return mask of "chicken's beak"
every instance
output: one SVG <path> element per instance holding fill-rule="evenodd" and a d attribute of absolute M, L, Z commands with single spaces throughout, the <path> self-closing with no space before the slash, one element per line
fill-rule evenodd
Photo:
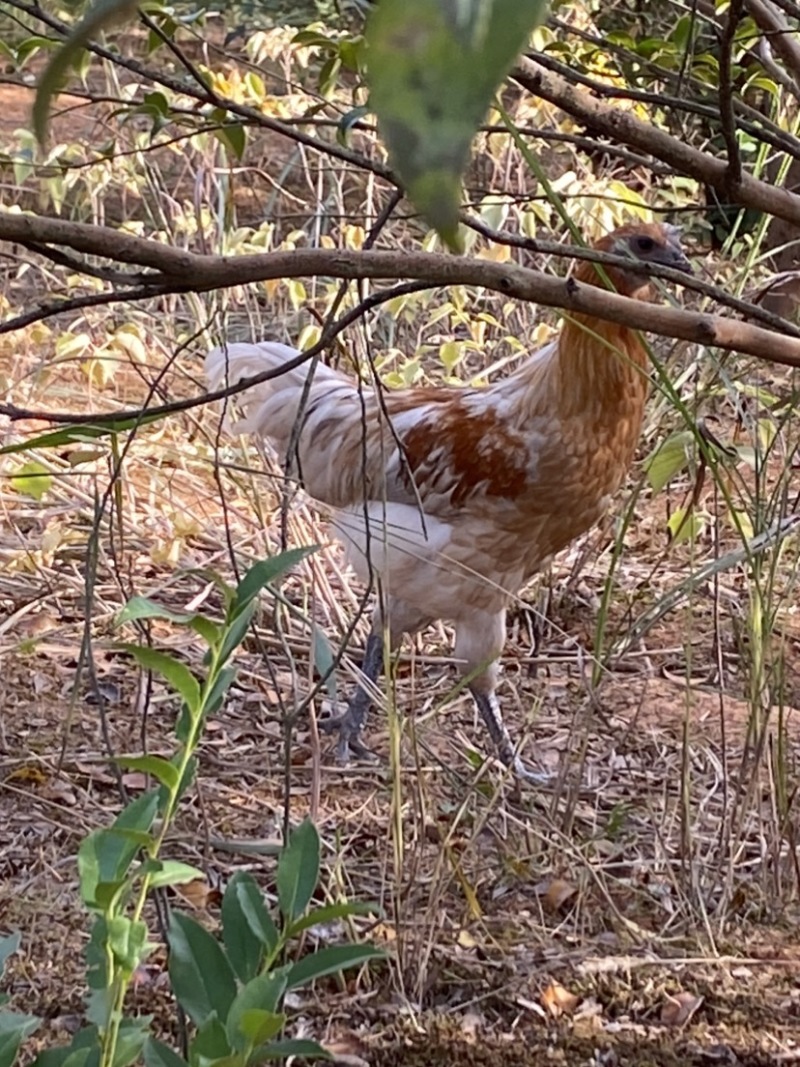
<path fill-rule="evenodd" d="M 683 252 L 681 250 L 676 254 L 675 261 L 670 264 L 673 268 L 682 272 L 690 275 L 694 273 L 694 269 L 692 264 Z"/>
<path fill-rule="evenodd" d="M 683 251 L 679 246 L 670 245 L 665 250 L 665 254 L 662 260 L 663 265 L 687 274 L 694 274 L 694 269 L 691 263 Z"/>

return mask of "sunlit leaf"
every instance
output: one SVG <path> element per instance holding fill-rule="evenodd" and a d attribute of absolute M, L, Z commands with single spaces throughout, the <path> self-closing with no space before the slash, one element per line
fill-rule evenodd
<path fill-rule="evenodd" d="M 703 530 L 705 523 L 703 517 L 694 511 L 688 512 L 686 508 L 681 507 L 676 509 L 670 516 L 667 523 L 671 544 L 677 544 L 696 539 Z"/>
<path fill-rule="evenodd" d="M 41 501 L 52 487 L 53 477 L 47 467 L 34 459 L 23 464 L 10 476 L 11 484 L 16 491 L 37 501 Z"/>
<path fill-rule="evenodd" d="M 693 434 L 688 430 L 673 434 L 669 437 L 654 450 L 644 463 L 650 485 L 654 493 L 659 493 L 669 481 L 688 466 L 695 442 Z"/>

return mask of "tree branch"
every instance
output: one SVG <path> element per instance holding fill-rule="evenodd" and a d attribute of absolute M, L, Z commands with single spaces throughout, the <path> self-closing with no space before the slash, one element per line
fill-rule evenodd
<path fill-rule="evenodd" d="M 645 303 L 566 279 L 550 276 L 513 264 L 422 252 L 309 249 L 232 257 L 205 255 L 175 248 L 104 227 L 63 220 L 0 212 L 0 239 L 41 243 L 58 243 L 84 253 L 107 257 L 155 269 L 166 287 L 204 291 L 274 279 L 321 276 L 349 279 L 414 279 L 428 286 L 472 285 L 496 291 L 519 300 L 551 306 L 627 325 L 635 329 L 728 349 L 800 367 L 800 343 L 799 339 L 727 318 Z M 651 273 L 681 284 L 687 281 L 685 274 L 661 268 Z M 629 260 L 604 255 L 603 263 L 630 266 Z M 588 259 L 598 256 L 589 250 Z"/>
<path fill-rule="evenodd" d="M 139 78 L 162 86 L 179 95 L 221 108 L 262 128 L 268 129 L 331 157 L 337 158 L 362 170 L 367 170 L 399 187 L 399 182 L 389 168 L 335 142 L 322 141 L 302 131 L 266 115 L 257 109 L 236 102 L 183 81 L 159 69 L 150 68 L 134 59 L 120 55 L 95 43 L 88 43 L 87 50 L 101 58 L 133 73 Z M 71 28 L 35 3 L 28 3 L 23 0 L 3 0 L 6 4 L 37 19 L 63 36 L 67 36 Z"/>
<path fill-rule="evenodd" d="M 800 43 L 797 39 L 796 31 L 791 28 L 781 12 L 767 0 L 747 0 L 747 7 L 759 29 L 769 36 L 769 40 L 772 50 L 779 55 L 791 73 L 797 85 L 800 86 Z"/>
<path fill-rule="evenodd" d="M 726 194 L 731 200 L 736 201 L 743 170 L 737 134 L 736 119 L 734 108 L 734 94 L 732 60 L 733 48 L 736 31 L 742 16 L 743 0 L 731 0 L 724 25 L 720 35 L 719 68 L 719 89 L 718 93 L 722 134 L 725 142 L 728 160 L 726 180 Z"/>
<path fill-rule="evenodd" d="M 715 158 L 644 122 L 631 113 L 600 102 L 562 77 L 547 70 L 533 59 L 525 58 L 518 62 L 511 76 L 528 91 L 554 104 L 593 131 L 620 141 L 633 148 L 653 154 L 679 172 L 726 193 L 728 166 L 726 160 Z M 744 173 L 737 191 L 737 203 L 782 218 L 800 227 L 800 196 Z"/>

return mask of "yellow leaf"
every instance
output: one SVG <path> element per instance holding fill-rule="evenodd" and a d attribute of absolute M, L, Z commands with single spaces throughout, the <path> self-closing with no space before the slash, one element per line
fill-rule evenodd
<path fill-rule="evenodd" d="M 540 999 L 543 1007 L 548 1011 L 553 1018 L 557 1018 L 564 1014 L 572 1014 L 579 1003 L 579 997 L 571 993 L 558 982 L 552 982 L 542 994 Z"/>
<path fill-rule="evenodd" d="M 32 498 L 37 501 L 41 501 L 47 492 L 51 489 L 53 481 L 52 475 L 44 465 L 34 459 L 21 465 L 11 476 L 11 484 L 14 489 L 21 494 Z"/>

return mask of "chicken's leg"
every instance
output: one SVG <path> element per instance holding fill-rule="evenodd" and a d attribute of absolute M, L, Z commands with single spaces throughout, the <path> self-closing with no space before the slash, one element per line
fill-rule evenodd
<path fill-rule="evenodd" d="M 372 755 L 361 739 L 361 732 L 365 724 L 373 699 L 364 685 L 360 682 L 350 700 L 347 710 L 342 715 L 323 720 L 319 725 L 327 733 L 339 732 L 336 748 L 336 757 L 338 762 L 345 764 L 349 762 L 351 753 L 361 757 L 368 757 Z M 383 660 L 384 645 L 382 633 L 373 631 L 368 637 L 361 671 L 367 683 L 374 684 L 380 676 Z"/>
<path fill-rule="evenodd" d="M 505 610 L 492 615 L 476 611 L 470 614 L 468 619 L 458 624 L 455 651 L 462 664 L 461 669 L 468 680 L 468 686 L 491 739 L 501 760 L 519 779 L 538 785 L 552 784 L 552 776 L 528 770 L 518 755 L 504 722 L 495 690 L 498 676 L 498 662 L 505 640 Z"/>
<path fill-rule="evenodd" d="M 516 752 L 507 728 L 504 722 L 495 691 L 484 692 L 470 684 L 469 688 L 481 716 L 503 764 L 509 768 L 520 779 L 540 786 L 552 784 L 553 776 L 546 773 L 532 771 L 525 767 L 524 763 Z"/>
<path fill-rule="evenodd" d="M 392 653 L 396 651 L 406 633 L 413 634 L 429 622 L 428 618 L 420 615 L 417 610 L 399 599 L 388 597 L 384 608 L 380 601 L 373 614 L 371 634 L 368 639 L 361 671 L 366 682 L 374 685 L 380 676 L 384 659 L 384 632 L 388 630 L 389 649 Z M 330 733 L 338 731 L 339 737 L 336 748 L 337 761 L 347 765 L 351 754 L 369 758 L 373 755 L 360 738 L 372 703 L 372 698 L 367 687 L 359 683 L 344 714 L 320 722 L 320 728 Z"/>

